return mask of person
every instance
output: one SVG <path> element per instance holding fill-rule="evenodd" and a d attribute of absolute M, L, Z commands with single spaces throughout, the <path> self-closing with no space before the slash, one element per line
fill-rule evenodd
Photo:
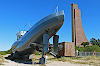
<path fill-rule="evenodd" d="M 94 56 L 96 56 L 96 51 L 94 51 Z"/>
<path fill-rule="evenodd" d="M 45 57 L 45 63 L 47 63 L 48 56 L 46 54 Z"/>
<path fill-rule="evenodd" d="M 76 52 L 78 57 L 78 50 Z"/>

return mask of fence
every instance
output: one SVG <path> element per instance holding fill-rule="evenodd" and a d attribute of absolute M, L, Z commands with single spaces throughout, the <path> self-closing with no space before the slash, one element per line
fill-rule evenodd
<path fill-rule="evenodd" d="M 84 56 L 100 56 L 100 52 L 77 52 L 79 53 L 75 52 L 75 56 L 81 56 L 79 57 Z"/>

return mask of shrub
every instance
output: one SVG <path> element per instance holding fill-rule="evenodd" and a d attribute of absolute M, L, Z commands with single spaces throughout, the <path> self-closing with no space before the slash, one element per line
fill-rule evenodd
<path fill-rule="evenodd" d="M 7 50 L 9 51 L 4 51 L 0 52 L 1 55 L 11 54 L 11 50 Z"/>
<path fill-rule="evenodd" d="M 39 53 L 41 52 L 37 51 L 36 50 L 35 55 L 41 55 Z"/>
<path fill-rule="evenodd" d="M 76 49 L 77 49 L 81 52 L 92 52 L 97 51 L 95 52 L 100 52 L 100 47 L 96 45 L 92 45 L 94 46 L 81 47 L 80 48 L 76 47 Z"/>

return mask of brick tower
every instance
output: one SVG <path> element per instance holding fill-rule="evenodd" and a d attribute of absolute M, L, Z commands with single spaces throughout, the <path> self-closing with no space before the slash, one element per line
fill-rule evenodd
<path fill-rule="evenodd" d="M 85 35 L 82 25 L 81 17 L 81 13 L 79 9 L 78 8 L 78 4 L 71 4 L 71 8 L 72 18 L 72 42 L 76 42 L 75 43 L 76 46 L 80 46 L 82 42 L 83 43 L 84 42 L 88 42 L 88 41 Z"/>

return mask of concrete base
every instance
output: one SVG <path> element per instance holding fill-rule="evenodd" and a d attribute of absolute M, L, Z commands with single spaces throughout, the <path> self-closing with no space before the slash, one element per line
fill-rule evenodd
<path fill-rule="evenodd" d="M 41 59 L 40 57 L 39 64 L 45 64 L 46 62 L 46 60 L 43 56 Z"/>
<path fill-rule="evenodd" d="M 53 39 L 54 51 L 57 56 L 58 54 L 58 45 L 59 39 L 59 35 L 54 35 Z"/>
<path fill-rule="evenodd" d="M 48 52 L 49 44 L 48 46 L 49 40 L 49 35 L 48 34 L 44 34 L 43 37 L 43 47 L 42 54 L 42 58 L 40 58 L 39 63 L 41 64 L 45 64 L 46 63 L 46 59 L 44 57 L 45 53 Z"/>

